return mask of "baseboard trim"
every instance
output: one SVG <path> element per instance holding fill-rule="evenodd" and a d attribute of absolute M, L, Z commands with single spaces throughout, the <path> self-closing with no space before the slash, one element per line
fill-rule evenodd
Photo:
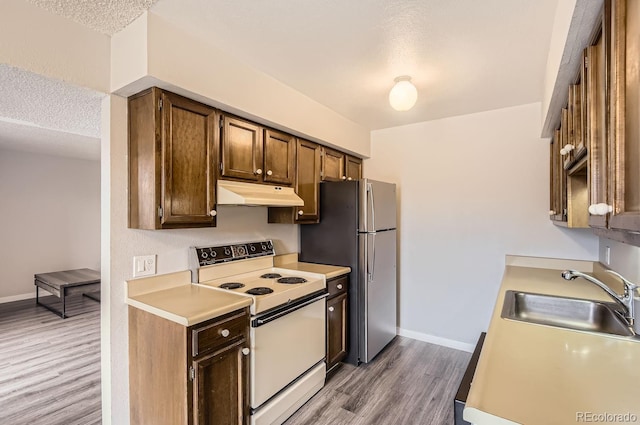
<path fill-rule="evenodd" d="M 404 329 L 400 328 L 397 328 L 398 335 L 409 338 L 438 345 L 463 351 L 471 353 L 475 350 L 475 344 L 464 343 L 459 341 L 448 339 L 414 331 Z"/>
<path fill-rule="evenodd" d="M 32 299 L 36 297 L 36 296 L 35 292 L 31 293 L 23 294 L 12 296 L 4 297 L 0 297 L 0 304 L 23 300 L 28 299 Z"/>

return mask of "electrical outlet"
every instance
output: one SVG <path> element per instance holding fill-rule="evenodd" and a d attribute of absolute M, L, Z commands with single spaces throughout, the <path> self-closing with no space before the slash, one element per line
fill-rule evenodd
<path fill-rule="evenodd" d="M 140 277 L 154 275 L 156 274 L 156 255 L 147 255 L 145 256 L 137 256 L 133 257 L 133 277 Z"/>

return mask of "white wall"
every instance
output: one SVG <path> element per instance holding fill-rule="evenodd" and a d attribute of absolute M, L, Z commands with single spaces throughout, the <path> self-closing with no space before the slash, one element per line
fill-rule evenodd
<path fill-rule="evenodd" d="M 594 260 L 598 258 L 598 239 L 588 230 L 569 230 L 554 226 L 548 218 L 549 188 L 548 143 L 540 138 L 540 103 L 532 104 L 376 131 L 372 132 L 372 158 L 365 161 L 364 170 L 367 177 L 395 182 L 399 188 L 399 326 L 406 335 L 467 349 L 487 327 L 503 272 L 505 254 L 513 254 Z"/>
<path fill-rule="evenodd" d="M 33 274 L 78 268 L 100 269 L 100 162 L 5 150 L 0 150 L 0 249 L 0 302 L 6 302 L 35 296 Z"/>
<path fill-rule="evenodd" d="M 128 317 L 124 291 L 124 281 L 132 278 L 133 255 L 157 254 L 158 274 L 188 269 L 188 247 L 195 245 L 211 245 L 272 238 L 277 253 L 298 252 L 298 225 L 267 224 L 267 207 L 246 207 L 218 206 L 217 228 L 148 231 L 127 229 L 127 118 L 126 99 L 116 96 L 109 96 L 103 102 L 103 136 L 102 140 L 103 194 L 103 257 L 103 282 L 102 325 L 102 344 L 103 424 L 125 425 L 129 423 L 128 360 Z"/>
<path fill-rule="evenodd" d="M 239 61 L 229 54 L 214 47 L 207 40 L 190 35 L 189 30 L 178 27 L 152 12 L 147 12 L 112 38 L 111 91 L 121 96 L 128 96 L 152 85 L 160 87 L 273 127 L 363 156 L 369 156 L 370 140 L 369 130 L 270 76 Z"/>
<path fill-rule="evenodd" d="M 634 246 L 601 237 L 599 240 L 599 261 L 622 275 L 629 280 L 636 283 L 640 282 L 640 247 Z M 607 248 L 609 248 L 609 261 L 607 261 Z"/>
<path fill-rule="evenodd" d="M 109 92 L 110 54 L 110 38 L 85 26 L 53 13 L 24 0 L 1 0 L 0 5 L 0 63 L 4 63 L 36 73 L 102 92 Z"/>

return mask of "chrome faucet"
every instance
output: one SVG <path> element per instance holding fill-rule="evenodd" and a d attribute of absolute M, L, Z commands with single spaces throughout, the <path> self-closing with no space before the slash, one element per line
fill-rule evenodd
<path fill-rule="evenodd" d="M 634 302 L 634 292 L 639 286 L 631 282 L 616 272 L 611 270 L 606 270 L 607 272 L 612 274 L 620 279 L 624 285 L 624 293 L 622 296 L 617 294 L 604 283 L 592 276 L 575 270 L 566 270 L 562 272 L 562 277 L 567 280 L 573 280 L 580 277 L 598 286 L 610 295 L 616 302 L 622 306 L 626 321 L 630 327 L 633 327 L 635 319 Z"/>

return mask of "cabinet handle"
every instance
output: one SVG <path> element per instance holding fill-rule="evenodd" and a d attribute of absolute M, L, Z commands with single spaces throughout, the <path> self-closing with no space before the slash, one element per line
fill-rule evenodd
<path fill-rule="evenodd" d="M 230 335 L 230 331 L 228 329 L 224 329 L 220 332 L 223 338 L 224 336 L 225 338 L 229 336 Z"/>
<path fill-rule="evenodd" d="M 334 310 L 334 306 L 333 308 L 332 306 L 328 308 L 329 312 L 333 312 Z"/>
<path fill-rule="evenodd" d="M 211 217 L 215 217 L 217 215 L 217 211 L 215 210 L 211 210 L 209 213 L 209 214 Z"/>
<path fill-rule="evenodd" d="M 597 204 L 593 204 L 589 206 L 588 211 L 591 215 L 602 216 L 603 216 L 614 211 L 612 206 L 605 203 L 599 203 Z"/>
<path fill-rule="evenodd" d="M 299 210 L 298 212 L 298 216 L 299 214 L 300 216 L 304 214 L 303 210 Z"/>
<path fill-rule="evenodd" d="M 250 353 L 250 349 L 248 348 L 244 348 L 240 351 L 242 351 L 242 354 L 246 356 L 247 355 Z"/>
<path fill-rule="evenodd" d="M 550 216 L 554 215 L 557 213 L 553 210 L 550 210 L 549 213 Z"/>
<path fill-rule="evenodd" d="M 271 176 L 273 174 L 272 170 L 269 170 L 265 173 L 269 176 Z"/>
<path fill-rule="evenodd" d="M 347 178 L 347 177 L 343 175 L 342 178 L 342 180 L 346 180 Z"/>
<path fill-rule="evenodd" d="M 343 287 L 343 285 L 341 284 L 339 284 L 335 287 L 339 290 L 341 290 Z"/>
<path fill-rule="evenodd" d="M 350 177 L 347 178 L 348 181 L 352 181 L 353 179 Z"/>
<path fill-rule="evenodd" d="M 574 150 L 575 146 L 571 144 L 567 144 L 560 150 L 560 154 L 563 156 L 564 156 Z"/>
<path fill-rule="evenodd" d="M 261 170 L 263 169 L 258 169 L 254 172 L 256 173 L 254 174 L 261 175 L 263 171 Z"/>

